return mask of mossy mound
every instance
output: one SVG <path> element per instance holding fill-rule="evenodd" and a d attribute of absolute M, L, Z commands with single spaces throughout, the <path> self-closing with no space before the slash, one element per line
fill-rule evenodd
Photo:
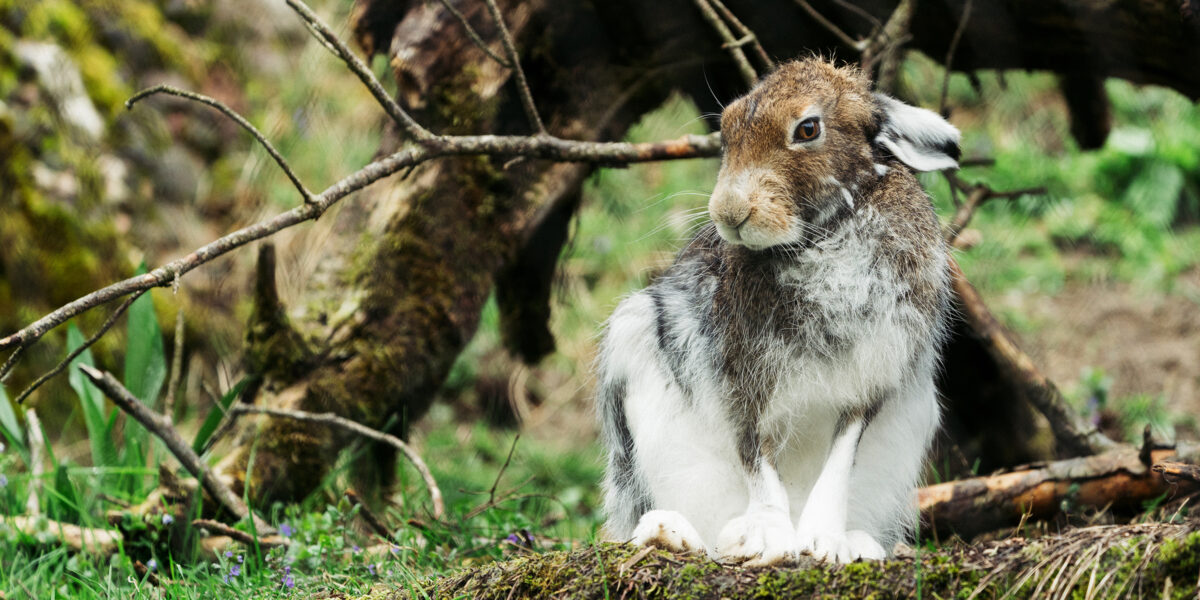
<path fill-rule="evenodd" d="M 406 598 L 729 598 L 1029 598 L 1194 597 L 1200 565 L 1200 535 L 1196 523 L 1107 526 L 1076 529 L 1057 536 L 1038 539 L 1018 538 L 970 546 L 960 544 L 879 562 L 827 565 L 806 558 L 793 568 L 753 569 L 726 567 L 699 556 L 677 556 L 660 550 L 644 551 L 623 544 L 601 544 L 568 552 L 552 552 L 464 570 L 401 590 L 376 589 L 367 598 L 374 600 Z"/>

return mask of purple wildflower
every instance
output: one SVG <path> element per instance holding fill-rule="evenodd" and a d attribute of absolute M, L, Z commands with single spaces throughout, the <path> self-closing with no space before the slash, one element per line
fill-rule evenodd
<path fill-rule="evenodd" d="M 243 563 L 243 555 L 239 554 L 238 556 L 237 554 L 237 561 L 239 564 Z"/>
<path fill-rule="evenodd" d="M 356 544 L 352 544 L 352 548 L 351 548 L 354 553 L 357 554 L 362 552 L 362 548 L 360 547 Z"/>
<path fill-rule="evenodd" d="M 521 538 L 515 533 L 513 533 L 506 537 L 505 540 L 513 544 L 521 545 L 522 541 Z"/>
<path fill-rule="evenodd" d="M 230 572 L 230 577 L 236 577 L 240 576 L 241 572 L 241 565 L 236 564 L 231 567 Z"/>
<path fill-rule="evenodd" d="M 368 564 L 367 567 L 369 572 L 372 576 L 376 575 L 376 568 L 375 564 Z"/>
<path fill-rule="evenodd" d="M 227 558 L 231 558 L 234 556 L 233 555 L 232 551 L 228 550 L 226 552 L 225 550 L 224 556 Z"/>
<path fill-rule="evenodd" d="M 290 537 L 294 534 L 294 530 L 288 523 L 282 523 L 279 528 L 279 533 L 284 537 Z"/>
<path fill-rule="evenodd" d="M 156 571 L 158 566 L 156 559 L 152 558 L 146 563 L 147 568 L 151 571 Z"/>
<path fill-rule="evenodd" d="M 161 520 L 163 525 L 169 525 L 173 523 L 175 519 L 172 515 L 168 514 L 163 514 Z"/>

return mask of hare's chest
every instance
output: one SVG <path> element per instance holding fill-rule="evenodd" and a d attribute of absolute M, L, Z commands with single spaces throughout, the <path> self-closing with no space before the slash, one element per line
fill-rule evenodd
<path fill-rule="evenodd" d="M 780 367 L 779 378 L 771 404 L 782 415 L 819 406 L 842 407 L 866 401 L 871 391 L 895 387 L 904 376 L 916 347 L 911 324 L 905 320 L 902 299 L 903 289 L 867 258 L 852 253 L 837 263 L 800 265 L 798 272 L 782 276 L 796 296 L 797 310 L 790 316 L 788 326 L 780 329 L 772 360 Z"/>

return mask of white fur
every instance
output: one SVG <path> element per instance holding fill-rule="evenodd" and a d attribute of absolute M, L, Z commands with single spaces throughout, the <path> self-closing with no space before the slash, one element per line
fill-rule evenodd
<path fill-rule="evenodd" d="M 899 294 L 891 274 L 871 275 L 880 230 L 894 225 L 868 207 L 857 210 L 854 223 L 797 256 L 795 266 L 781 274 L 784 283 L 805 287 L 811 299 L 836 315 L 833 326 L 854 340 L 849 360 L 828 360 L 812 349 L 799 349 L 784 339 L 763 339 L 764 363 L 780 365 L 781 374 L 760 427 L 778 449 L 773 468 L 760 469 L 764 479 L 750 482 L 737 454 L 735 432 L 721 399 L 728 396 L 712 367 L 715 351 L 701 333 L 699 321 L 680 296 L 663 297 L 683 346 L 692 348 L 682 369 L 693 395 L 690 403 L 672 379 L 656 341 L 655 310 L 648 292 L 637 293 L 623 301 L 610 320 L 600 359 L 601 376 L 628 376 L 629 384 L 624 406 L 634 442 L 637 462 L 657 510 L 681 514 L 694 528 L 712 557 L 774 565 L 798 550 L 841 562 L 863 558 L 876 558 L 910 532 L 915 521 L 913 491 L 939 418 L 933 379 L 935 358 L 932 349 L 918 357 L 915 366 L 896 359 L 913 354 L 921 346 L 935 347 L 938 330 L 914 340 L 905 305 L 895 301 Z M 851 424 L 837 441 L 831 439 L 839 413 L 863 403 L 873 389 L 897 390 L 863 432 L 856 452 L 846 443 L 863 424 Z M 945 284 L 945 258 L 928 265 L 922 276 Z M 639 539 L 635 532 L 614 527 L 611 533 L 619 539 Z M 610 486 L 607 500 L 610 511 L 624 501 Z M 874 316 L 864 322 L 854 317 L 864 311 Z"/>
<path fill-rule="evenodd" d="M 886 95 L 877 93 L 873 95 L 886 116 L 875 141 L 885 147 L 904 163 L 918 171 L 934 171 L 958 168 L 957 160 L 940 150 L 945 144 L 952 143 L 957 146 L 961 137 L 960 132 L 939 115 L 929 110 L 911 106 Z"/>

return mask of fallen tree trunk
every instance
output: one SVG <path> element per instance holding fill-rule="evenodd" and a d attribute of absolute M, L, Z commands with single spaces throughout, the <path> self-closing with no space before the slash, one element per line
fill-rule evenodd
<path fill-rule="evenodd" d="M 963 479 L 918 489 L 918 501 L 924 526 L 942 538 L 955 534 L 967 539 L 978 534 L 1016 525 L 1023 520 L 1046 520 L 1062 512 L 1064 503 L 1071 507 L 1141 511 L 1144 503 L 1169 494 L 1188 494 L 1200 488 L 1193 480 L 1170 482 L 1153 466 L 1168 459 L 1192 463 L 1200 459 L 1200 445 L 1181 446 L 1176 449 L 1152 449 L 1148 454 L 1133 448 L 1125 448 L 1097 455 L 1040 464 L 988 476 Z"/>
<path fill-rule="evenodd" d="M 644 551 L 623 544 L 600 544 L 568 552 L 553 552 L 469 569 L 402 589 L 371 591 L 372 600 L 433 597 L 508 598 L 825 598 L 853 597 L 890 598 L 983 598 L 1142 597 L 1185 597 L 1195 593 L 1200 562 L 1200 535 L 1193 525 L 1156 524 L 1074 529 L 1062 535 L 1033 540 L 1019 538 L 968 547 L 958 546 L 875 562 L 827 565 L 805 557 L 796 568 L 752 569 L 725 567 L 698 555 L 676 556 L 660 550 Z"/>

